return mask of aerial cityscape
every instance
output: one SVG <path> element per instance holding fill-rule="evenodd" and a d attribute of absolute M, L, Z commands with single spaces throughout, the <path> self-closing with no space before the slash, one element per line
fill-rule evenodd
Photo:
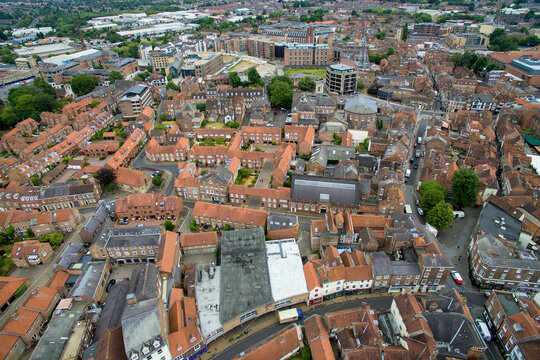
<path fill-rule="evenodd" d="M 0 6 L 0 360 L 311 360 L 539 360 L 540 344 L 540 0 L 335 0 L 260 1 L 256 0 L 112 0 L 108 1 L 4 0 Z"/>

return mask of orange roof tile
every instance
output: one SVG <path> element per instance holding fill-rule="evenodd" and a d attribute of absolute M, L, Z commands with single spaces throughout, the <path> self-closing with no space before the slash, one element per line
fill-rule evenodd
<path fill-rule="evenodd" d="M 10 277 L 0 277 L 0 305 L 5 304 L 13 295 L 27 280 L 26 278 Z"/>
<path fill-rule="evenodd" d="M 187 248 L 195 246 L 200 246 L 217 245 L 217 232 L 200 232 L 202 233 L 184 234 L 181 235 L 180 243 L 182 248 Z"/>
<path fill-rule="evenodd" d="M 234 358 L 236 360 L 240 359 L 245 360 L 277 359 L 280 359 L 302 346 L 298 336 L 296 325 L 290 325 L 290 326 L 281 331 L 270 338 L 254 346 L 245 352 L 245 353 Z"/>
<path fill-rule="evenodd" d="M 58 294 L 56 289 L 52 288 L 46 287 L 41 286 L 34 290 L 28 298 L 23 306 L 30 309 L 35 310 L 42 312 L 46 312 L 48 308 L 52 303 Z"/>
<path fill-rule="evenodd" d="M 0 333 L 0 344 L 2 344 L 0 347 L 0 359 L 5 359 L 19 338 L 18 336 Z"/>
<path fill-rule="evenodd" d="M 162 237 L 162 243 L 163 245 L 162 250 L 160 247 L 160 258 L 157 263 L 157 265 L 160 269 L 160 271 L 171 274 L 173 273 L 174 267 L 178 265 L 174 263 L 174 261 L 179 250 L 178 243 L 178 233 L 169 231 L 165 232 L 164 240 Z"/>
<path fill-rule="evenodd" d="M 310 291 L 317 287 L 320 288 L 321 284 L 318 276 L 314 267 L 313 263 L 309 262 L 307 262 L 303 267 L 306 281 L 308 288 Z"/>
<path fill-rule="evenodd" d="M 49 287 L 55 289 L 60 293 L 63 291 L 66 282 L 70 275 L 70 274 L 64 271 L 59 271 L 54 274 L 49 284 Z"/>
<path fill-rule="evenodd" d="M 223 221 L 235 222 L 242 224 L 253 226 L 260 226 L 264 227 L 266 223 L 267 211 L 235 207 L 227 205 L 223 205 L 203 202 L 198 201 L 195 205 L 193 212 L 194 217 L 198 216 L 203 218 L 206 217 L 210 219 L 217 219 Z"/>
<path fill-rule="evenodd" d="M 172 332 L 168 338 L 169 346 L 171 353 L 173 359 L 177 357 L 201 342 L 201 336 L 199 331 L 195 323 L 193 323 L 175 332 Z"/>
<path fill-rule="evenodd" d="M 310 348 L 313 360 L 334 360 L 335 358 L 330 341 L 328 338 L 319 337 L 308 344 Z"/>
<path fill-rule="evenodd" d="M 40 317 L 40 312 L 20 307 L 16 312 L 12 314 L 10 318 L 4 325 L 2 329 L 3 332 L 20 335 L 26 335 L 38 317 Z"/>

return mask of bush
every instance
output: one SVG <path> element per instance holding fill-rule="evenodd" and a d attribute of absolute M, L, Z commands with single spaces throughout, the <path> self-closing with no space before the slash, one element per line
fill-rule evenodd
<path fill-rule="evenodd" d="M 196 231 L 198 228 L 198 226 L 195 220 L 193 220 L 195 219 L 191 220 L 190 225 L 190 230 L 192 231 Z"/>
<path fill-rule="evenodd" d="M 166 231 L 173 231 L 175 228 L 175 226 L 171 221 L 167 220 L 166 222 L 165 220 L 164 227 Z"/>
<path fill-rule="evenodd" d="M 53 249 L 57 248 L 64 240 L 64 236 L 61 234 L 56 232 L 52 234 L 43 235 L 39 240 L 39 242 L 48 242 Z"/>
<path fill-rule="evenodd" d="M 160 176 L 155 176 L 152 180 L 152 184 L 156 186 L 160 186 L 162 182 L 162 177 Z"/>
<path fill-rule="evenodd" d="M 103 155 L 99 157 L 99 160 L 103 160 L 106 159 L 107 156 L 105 155 Z"/>
<path fill-rule="evenodd" d="M 19 287 L 14 294 L 15 297 L 17 298 L 21 296 L 27 289 L 27 286 L 24 284 Z"/>
<path fill-rule="evenodd" d="M 111 192 L 115 190 L 116 186 L 116 184 L 114 183 L 109 183 L 108 185 L 107 183 L 106 190 L 106 191 Z"/>

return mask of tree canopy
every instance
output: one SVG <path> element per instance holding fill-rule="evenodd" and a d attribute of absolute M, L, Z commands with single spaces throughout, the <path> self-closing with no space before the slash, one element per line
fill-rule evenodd
<path fill-rule="evenodd" d="M 419 206 L 426 212 L 428 212 L 436 206 L 439 202 L 444 201 L 445 196 L 443 191 L 439 191 L 441 190 L 433 188 L 426 191 L 421 195 Z"/>
<path fill-rule="evenodd" d="M 476 174 L 472 170 L 468 169 L 460 169 L 454 173 L 452 180 L 452 191 L 453 195 L 452 199 L 454 203 L 462 207 L 470 206 L 476 203 L 477 198 L 480 187 L 484 185 L 478 178 Z"/>
<path fill-rule="evenodd" d="M 310 92 L 314 92 L 316 88 L 316 84 L 315 80 L 311 77 L 310 76 L 306 76 L 306 77 L 301 78 L 298 83 L 298 89 L 302 91 Z"/>
<path fill-rule="evenodd" d="M 229 82 L 232 87 L 235 88 L 239 87 L 241 84 L 241 80 L 237 72 L 230 72 L 229 75 Z"/>
<path fill-rule="evenodd" d="M 264 82 L 255 67 L 250 67 L 247 73 L 249 84 L 251 86 L 264 86 Z"/>
<path fill-rule="evenodd" d="M 444 186 L 436 182 L 432 181 L 424 181 L 426 182 L 422 182 L 420 186 L 419 191 L 421 195 L 425 194 L 427 191 L 432 190 L 436 190 L 440 191 L 444 193 L 446 192 L 446 190 Z"/>
<path fill-rule="evenodd" d="M 113 170 L 104 167 L 99 170 L 97 174 L 97 178 L 103 186 L 106 186 L 111 183 L 116 179 L 116 176 Z"/>
<path fill-rule="evenodd" d="M 454 218 L 453 212 L 452 205 L 443 201 L 441 201 L 432 208 L 427 214 L 427 222 L 433 226 L 438 230 L 444 230 L 450 227 Z"/>
<path fill-rule="evenodd" d="M 292 86 L 292 82 L 290 78 L 286 76 L 274 76 L 271 80 L 268 86 L 268 91 L 270 95 L 270 101 L 272 105 L 277 106 L 284 108 L 290 108 L 292 104 L 292 99 L 293 93 Z"/>
<path fill-rule="evenodd" d="M 124 78 L 123 74 L 118 71 L 114 70 L 110 72 L 108 78 L 110 83 L 113 85 L 116 80 L 124 80 Z"/>
<path fill-rule="evenodd" d="M 98 83 L 96 77 L 92 75 L 88 74 L 78 74 L 73 77 L 71 83 L 71 87 L 74 93 L 79 96 L 87 94 L 94 90 Z"/>

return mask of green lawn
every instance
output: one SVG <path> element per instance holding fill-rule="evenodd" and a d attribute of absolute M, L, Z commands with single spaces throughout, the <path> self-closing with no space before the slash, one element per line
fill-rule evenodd
<path fill-rule="evenodd" d="M 290 67 L 284 69 L 285 74 L 288 76 L 298 73 L 315 75 L 319 79 L 324 79 L 325 77 L 326 71 L 326 67 L 311 67 L 307 68 L 299 67 Z"/>
<path fill-rule="evenodd" d="M 10 258 L 8 257 L 11 252 L 12 246 L 14 245 L 0 245 L 0 250 L 3 250 L 7 252 L 3 255 L 0 255 L 0 276 L 5 276 L 14 266 L 14 265 Z"/>

